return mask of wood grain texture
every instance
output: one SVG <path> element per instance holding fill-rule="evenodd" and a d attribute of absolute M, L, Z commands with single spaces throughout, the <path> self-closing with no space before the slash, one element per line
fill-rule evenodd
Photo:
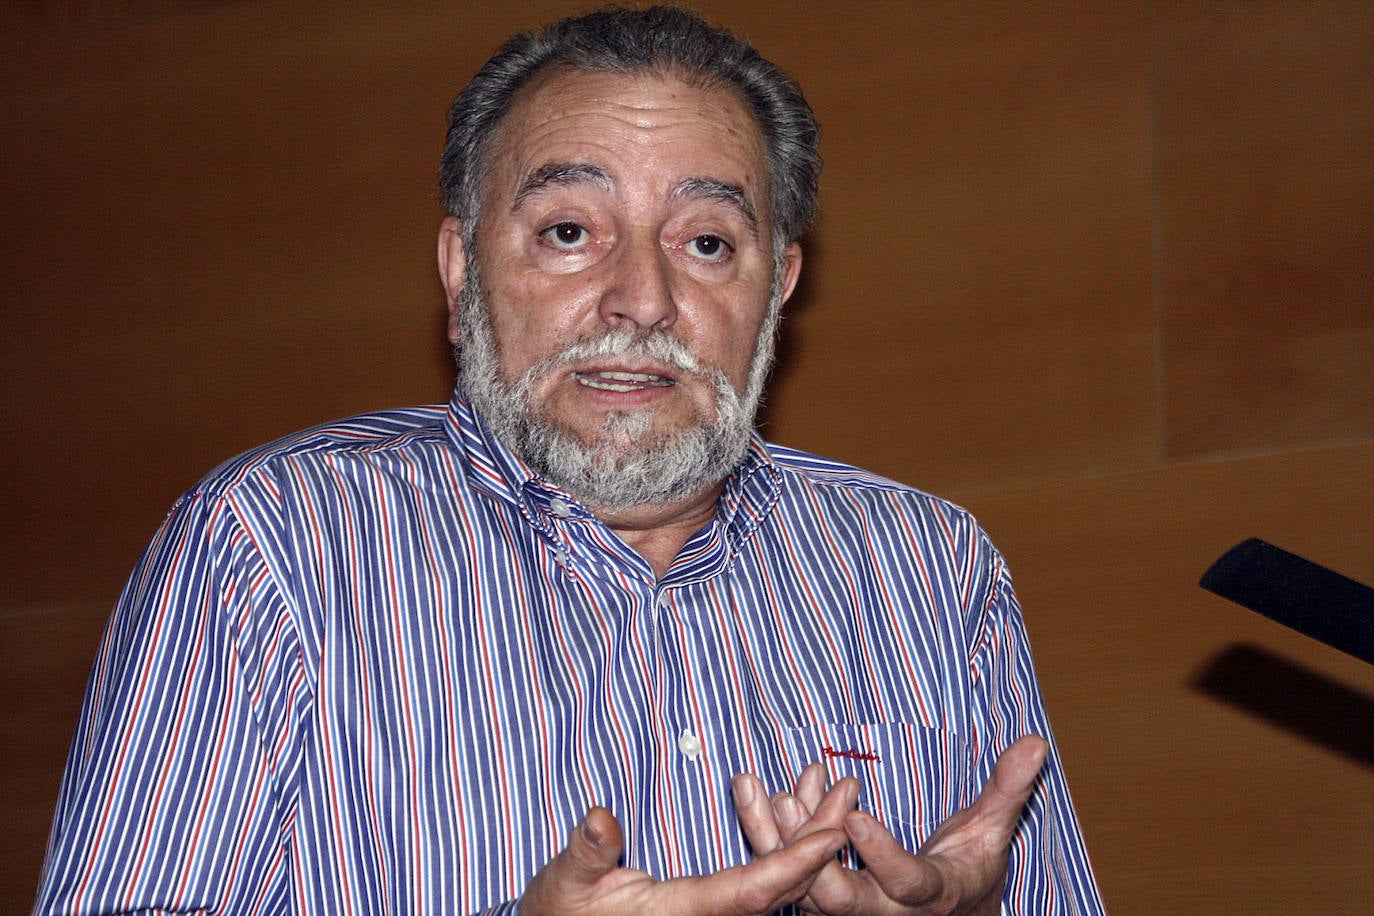
<path fill-rule="evenodd" d="M 1157 97 L 1163 357 L 1167 368 L 1166 451 L 1182 457 L 1365 439 L 1374 433 L 1374 5 L 1344 3 L 1218 3 L 1162 6 L 1154 21 Z"/>
<path fill-rule="evenodd" d="M 1329 725 L 1374 735 L 1374 668 L 1202 590 L 1196 582 L 1213 560 L 1246 537 L 1257 536 L 1358 580 L 1374 585 L 1374 444 L 1046 482 L 954 494 L 977 514 L 1008 557 L 1026 613 L 1037 663 L 1092 855 L 1113 914 L 1256 912 L 1354 913 L 1374 892 L 1367 854 L 1374 831 L 1374 773 L 1366 762 L 1275 724 L 1256 710 L 1300 701 L 1299 715 L 1316 721 L 1352 707 L 1301 689 L 1291 674 L 1255 687 L 1257 709 L 1238 708 L 1198 688 L 1196 681 L 1236 646 L 1256 646 L 1332 682 L 1327 693 L 1355 692 L 1361 717 Z"/>
<path fill-rule="evenodd" d="M 788 357 L 771 397 L 770 435 L 925 486 L 939 488 L 1005 479 L 1136 465 L 1155 459 L 1154 334 L 1151 275 L 1146 63 L 1139 40 L 1144 21 L 1138 4 L 1083 7 L 1077 15 L 1047 15 L 1044 6 L 1004 4 L 913 4 L 898 16 L 891 5 L 860 5 L 833 23 L 797 64 L 823 123 L 825 162 L 822 228 L 808 249 L 813 274 L 790 324 Z M 862 54 L 835 54 L 834 48 L 863 48 Z"/>

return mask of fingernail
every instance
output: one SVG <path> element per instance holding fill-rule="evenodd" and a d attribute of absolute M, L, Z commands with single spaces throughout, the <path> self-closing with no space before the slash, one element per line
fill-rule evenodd
<path fill-rule="evenodd" d="M 732 780 L 732 788 L 737 804 L 741 806 L 748 806 L 754 802 L 756 795 L 752 781 L 741 774 L 736 776 Z"/>
<path fill-rule="evenodd" d="M 868 840 L 872 834 L 871 826 L 864 815 L 856 813 L 852 813 L 845 818 L 845 828 L 850 837 L 857 842 L 862 842 Z"/>
<path fill-rule="evenodd" d="M 585 836 L 588 842 L 593 846 L 598 848 L 602 846 L 605 838 L 603 834 L 593 826 L 589 820 L 583 822 L 582 827 Z"/>
<path fill-rule="evenodd" d="M 803 807 L 795 797 L 789 795 L 781 798 L 779 803 L 780 811 L 780 818 L 786 826 L 798 826 L 806 819 Z"/>

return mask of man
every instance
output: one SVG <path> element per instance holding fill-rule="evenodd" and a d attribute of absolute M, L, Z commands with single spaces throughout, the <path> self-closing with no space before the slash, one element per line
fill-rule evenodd
<path fill-rule="evenodd" d="M 1034 679 L 1018 609 L 1002 559 L 961 509 L 854 469 L 765 443 L 750 434 L 782 305 L 796 285 L 819 172 L 814 119 L 796 87 L 746 45 L 677 9 L 599 12 L 508 43 L 454 103 L 441 178 L 449 209 L 437 250 L 461 372 L 451 404 L 361 417 L 298 435 L 229 462 L 179 501 L 132 576 L 101 647 L 58 806 L 37 911 L 283 913 L 766 913 L 791 905 L 817 913 L 1101 912 L 1088 864 Z"/>

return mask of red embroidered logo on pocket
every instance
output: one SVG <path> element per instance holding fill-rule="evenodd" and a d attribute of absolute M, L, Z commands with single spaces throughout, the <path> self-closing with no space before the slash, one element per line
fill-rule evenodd
<path fill-rule="evenodd" d="M 822 748 L 823 755 L 828 758 L 839 757 L 861 761 L 869 761 L 881 763 L 881 758 L 877 753 L 870 751 L 860 751 L 853 749 L 836 750 L 833 746 L 827 745 Z"/>

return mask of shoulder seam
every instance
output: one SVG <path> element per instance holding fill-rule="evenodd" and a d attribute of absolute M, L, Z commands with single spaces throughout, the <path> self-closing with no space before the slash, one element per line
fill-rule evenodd
<path fill-rule="evenodd" d="M 401 408 L 335 420 L 296 432 L 241 453 L 221 463 L 199 479 L 181 499 L 196 493 L 220 498 L 234 489 L 244 480 L 259 473 L 284 458 L 330 450 L 342 452 L 357 452 L 392 449 L 404 441 L 426 436 L 443 436 L 444 405 L 428 405 L 419 407 Z"/>

